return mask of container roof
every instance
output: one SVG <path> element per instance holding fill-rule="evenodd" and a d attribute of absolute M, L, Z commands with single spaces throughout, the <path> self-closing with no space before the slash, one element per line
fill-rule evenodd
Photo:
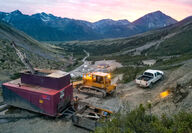
<path fill-rule="evenodd" d="M 50 77 L 58 78 L 62 77 L 68 74 L 68 73 L 58 70 L 48 75 L 45 76 Z"/>
<path fill-rule="evenodd" d="M 36 69 L 34 70 L 38 73 L 34 74 L 37 75 L 45 77 L 60 78 L 69 74 L 69 73 L 59 70 L 55 70 L 41 69 Z M 25 71 L 21 71 L 21 73 L 30 74 L 32 74 L 27 70 L 23 70 Z"/>
<path fill-rule="evenodd" d="M 93 75 L 104 76 L 108 76 L 109 73 L 97 72 L 93 72 Z"/>
<path fill-rule="evenodd" d="M 98 64 L 98 66 L 102 66 L 107 67 L 110 65 L 108 64 Z"/>
<path fill-rule="evenodd" d="M 19 78 L 20 79 L 13 80 L 6 83 L 3 83 L 3 85 L 4 85 L 20 89 L 24 90 L 28 90 L 29 91 L 41 93 L 50 95 L 54 95 L 59 92 L 61 91 L 59 90 L 51 89 L 35 85 L 28 84 L 22 83 L 21 84 L 21 79 Z M 68 87 L 67 85 L 66 88 Z"/>

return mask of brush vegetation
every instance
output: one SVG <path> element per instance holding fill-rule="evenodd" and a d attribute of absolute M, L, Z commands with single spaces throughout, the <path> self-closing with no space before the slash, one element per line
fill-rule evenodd
<path fill-rule="evenodd" d="M 150 113 L 150 108 L 146 109 L 141 104 L 140 107 L 136 108 L 136 109 L 129 112 L 123 113 L 117 113 L 113 115 L 110 119 L 106 120 L 101 120 L 102 126 L 96 128 L 95 133 L 191 133 L 192 131 L 192 115 L 191 113 L 181 112 L 172 116 L 166 116 L 164 113 L 161 117 L 157 117 L 157 116 Z"/>

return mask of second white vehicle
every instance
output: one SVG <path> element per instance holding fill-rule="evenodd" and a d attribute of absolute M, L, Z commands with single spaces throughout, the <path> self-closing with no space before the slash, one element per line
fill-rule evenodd
<path fill-rule="evenodd" d="M 136 84 L 138 84 L 139 86 L 146 87 L 150 87 L 150 89 L 153 85 L 155 83 L 159 80 L 163 78 L 164 74 L 164 72 L 159 70 L 154 70 L 148 69 L 150 70 L 146 70 L 143 74 L 144 75 L 139 76 L 136 80 Z"/>

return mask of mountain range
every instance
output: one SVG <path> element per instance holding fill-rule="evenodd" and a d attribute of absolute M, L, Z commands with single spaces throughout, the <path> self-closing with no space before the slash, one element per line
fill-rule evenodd
<path fill-rule="evenodd" d="M 168 16 L 160 11 L 153 12 L 146 15 L 138 19 L 133 22 L 129 22 L 127 19 L 121 20 L 104 19 L 93 23 L 86 21 L 67 18 L 63 18 L 55 16 L 51 14 L 47 14 L 43 12 L 31 15 L 26 15 L 18 10 L 8 13 L 4 12 L 0 12 L 0 20 L 5 22 L 26 33 L 36 39 L 40 41 L 60 41 L 83 40 L 93 40 L 109 38 L 113 38 L 126 37 L 140 33 L 155 29 L 164 27 L 173 24 L 177 23 L 177 21 L 169 16 Z"/>
<path fill-rule="evenodd" d="M 149 58 L 155 58 L 160 56 L 164 56 L 187 55 L 192 55 L 192 16 L 191 16 L 182 20 L 175 24 L 158 29 L 149 31 L 144 33 L 125 38 L 121 38 L 109 39 L 90 41 L 79 41 L 61 42 L 57 42 L 56 45 L 61 47 L 67 51 L 64 52 L 72 52 L 75 54 L 84 54 L 83 50 L 85 50 L 90 53 L 90 59 L 94 60 L 111 59 L 122 60 L 124 61 L 119 61 L 123 63 L 128 61 L 133 62 L 131 59 L 130 55 L 141 55 L 143 59 L 149 55 Z"/>

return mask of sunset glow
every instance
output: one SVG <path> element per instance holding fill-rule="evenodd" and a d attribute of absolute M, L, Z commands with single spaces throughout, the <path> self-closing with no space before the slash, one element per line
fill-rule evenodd
<path fill-rule="evenodd" d="M 180 20 L 188 16 L 192 16 L 192 0 L 168 0 L 170 1 L 164 0 L 0 0 L 0 11 L 6 12 L 10 12 L 17 9 L 21 11 L 25 14 L 31 14 L 43 12 L 50 13 L 57 16 L 72 18 L 77 19 L 87 20 L 93 22 L 101 19 L 108 18 L 116 20 L 121 19 L 128 19 L 129 21 L 133 21 L 146 14 L 152 12 L 159 10 L 168 15 L 178 20 Z"/>

